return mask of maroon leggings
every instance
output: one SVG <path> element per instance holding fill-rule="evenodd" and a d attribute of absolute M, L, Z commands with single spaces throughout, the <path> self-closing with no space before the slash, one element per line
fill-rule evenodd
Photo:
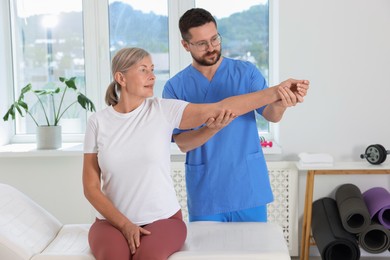
<path fill-rule="evenodd" d="M 181 210 L 180 210 L 168 219 L 162 219 L 146 225 L 142 227 L 151 232 L 151 234 L 141 236 L 140 245 L 133 256 L 131 253 L 127 241 L 121 232 L 110 224 L 108 221 L 97 219 L 92 225 L 89 232 L 89 243 L 93 254 L 97 260 L 165 260 L 173 253 L 181 249 L 185 241 L 187 232 L 185 223 L 183 222 Z"/>

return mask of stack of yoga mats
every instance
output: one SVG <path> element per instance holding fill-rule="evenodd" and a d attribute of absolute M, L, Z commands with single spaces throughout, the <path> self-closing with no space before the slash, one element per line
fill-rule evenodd
<path fill-rule="evenodd" d="M 341 222 L 337 205 L 335 200 L 331 198 L 324 198 L 313 202 L 312 221 L 312 233 L 323 260 L 358 260 L 360 257 L 360 252 L 358 244 L 355 237 L 344 229 Z"/>
<path fill-rule="evenodd" d="M 381 253 L 389 249 L 390 245 L 390 194 L 385 188 L 374 188 L 369 190 L 362 194 L 359 188 L 352 184 L 342 184 L 336 191 L 335 196 L 335 200 L 331 198 L 323 198 L 318 200 L 313 203 L 312 223 L 312 233 L 322 257 L 325 260 L 351 260 L 360 258 L 360 251 L 359 246 L 367 252 L 375 254 Z"/>

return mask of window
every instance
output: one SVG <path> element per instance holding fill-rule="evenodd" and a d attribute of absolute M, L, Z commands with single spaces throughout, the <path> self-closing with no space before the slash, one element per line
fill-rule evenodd
<path fill-rule="evenodd" d="M 124 47 L 134 46 L 144 48 L 152 55 L 155 68 L 156 81 L 153 95 L 161 97 L 163 88 L 165 83 L 169 78 L 169 56 L 168 27 L 168 1 L 164 0 L 151 0 L 147 1 L 131 0 L 122 1 L 114 0 L 110 0 L 109 10 L 110 36 L 110 55 L 112 59 L 116 51 Z"/>
<path fill-rule="evenodd" d="M 256 65 L 268 82 L 269 60 L 269 50 L 268 46 L 269 40 L 269 36 L 268 1 L 240 1 L 230 0 L 224 1 L 222 9 L 220 1 L 200 0 L 196 0 L 196 6 L 206 9 L 215 16 L 218 26 L 218 30 L 222 37 L 222 46 L 223 56 L 235 59 L 246 60 L 251 62 Z M 269 123 L 260 115 L 256 113 L 258 129 L 262 133 L 269 133 Z"/>
<path fill-rule="evenodd" d="M 155 95 L 160 97 L 166 80 L 191 62 L 191 58 L 180 44 L 181 37 L 178 28 L 178 19 L 186 10 L 195 6 L 205 8 L 215 15 L 220 33 L 223 39 L 223 55 L 233 58 L 249 60 L 256 65 L 268 81 L 270 77 L 269 62 L 270 53 L 269 46 L 269 8 L 267 0 L 247 0 L 243 1 L 229 0 L 224 1 L 192 0 L 169 1 L 163 0 L 110 0 L 82 1 L 78 0 L 56 1 L 36 0 L 9 0 L 0 2 L 2 14 L 9 10 L 8 20 L 3 18 L 0 23 L 3 31 L 11 28 L 9 37 L 12 45 L 0 45 L 0 53 L 12 53 L 4 64 L 13 64 L 11 70 L 0 64 L 0 69 L 7 77 L 8 82 L 12 82 L 8 90 L 11 94 L 1 100 L 10 105 L 12 97 L 18 95 L 21 88 L 30 83 L 39 89 L 51 81 L 58 82 L 58 76 L 70 77 L 77 76 L 77 87 L 93 100 L 98 110 L 104 107 L 104 93 L 111 80 L 110 61 L 116 50 L 126 46 L 139 46 L 146 49 L 152 54 L 157 76 Z M 72 127 L 63 131 L 66 141 L 81 141 L 81 135 L 85 129 L 87 114 L 84 109 L 74 109 L 67 114 L 67 118 L 78 118 L 81 128 Z M 35 131 L 35 125 L 29 117 L 19 118 L 15 122 L 13 141 L 26 141 Z M 258 125 L 261 132 L 266 135 L 274 130 L 269 129 L 268 123 L 259 116 Z M 17 139 L 21 136 L 27 136 L 27 139 Z"/>
<path fill-rule="evenodd" d="M 31 82 L 33 88 L 46 89 L 54 88 L 55 82 L 59 82 L 58 77 L 77 77 L 78 90 L 85 91 L 85 83 L 83 29 L 82 2 L 77 0 L 57 1 L 48 2 L 43 0 L 11 0 L 12 37 L 14 73 L 14 95 L 17 97 L 24 86 Z M 78 106 L 72 106 L 64 115 L 62 122 L 63 133 L 83 133 L 85 129 L 86 112 Z M 35 124 L 30 116 L 18 117 L 15 130 L 15 134 L 30 134 L 35 133 Z M 26 95 L 26 100 L 30 105 L 29 109 L 40 124 L 44 122 L 44 116 L 43 111 L 39 109 L 40 104 L 34 95 Z M 64 102 L 65 107 L 75 100 L 73 93 L 68 93 Z M 72 119 L 76 120 L 77 125 L 73 123 L 70 128 L 68 124 Z"/>

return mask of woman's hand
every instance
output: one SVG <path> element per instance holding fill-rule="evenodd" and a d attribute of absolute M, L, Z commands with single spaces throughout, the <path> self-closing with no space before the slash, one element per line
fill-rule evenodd
<path fill-rule="evenodd" d="M 130 222 L 127 222 L 121 231 L 122 233 L 125 237 L 128 243 L 130 250 L 131 254 L 135 254 L 135 253 L 137 249 L 140 245 L 140 237 L 143 235 L 149 235 L 152 233 L 151 232 Z"/>

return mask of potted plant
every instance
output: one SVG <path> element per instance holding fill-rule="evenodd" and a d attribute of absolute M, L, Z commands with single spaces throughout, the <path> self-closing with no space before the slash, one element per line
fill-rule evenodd
<path fill-rule="evenodd" d="M 60 82 L 64 83 L 64 87 L 56 87 L 52 89 L 33 89 L 31 83 L 27 84 L 22 90 L 18 98 L 10 107 L 3 118 L 4 121 L 8 121 L 10 117 L 14 120 L 17 113 L 23 117 L 28 114 L 37 126 L 37 149 L 56 149 L 61 147 L 62 141 L 60 120 L 69 109 L 78 104 L 87 111 L 96 111 L 95 107 L 92 101 L 85 96 L 85 95 L 78 91 L 76 84 L 76 77 L 69 78 L 59 77 Z M 44 124 L 39 124 L 37 119 L 31 111 L 31 109 L 25 100 L 25 95 L 31 91 L 36 97 L 38 101 L 38 106 L 42 109 L 44 116 Z M 77 99 L 65 106 L 64 101 L 67 91 L 75 91 Z M 59 95 L 59 102 L 56 103 L 55 95 Z M 44 97 L 47 98 L 48 104 L 44 105 Z"/>

